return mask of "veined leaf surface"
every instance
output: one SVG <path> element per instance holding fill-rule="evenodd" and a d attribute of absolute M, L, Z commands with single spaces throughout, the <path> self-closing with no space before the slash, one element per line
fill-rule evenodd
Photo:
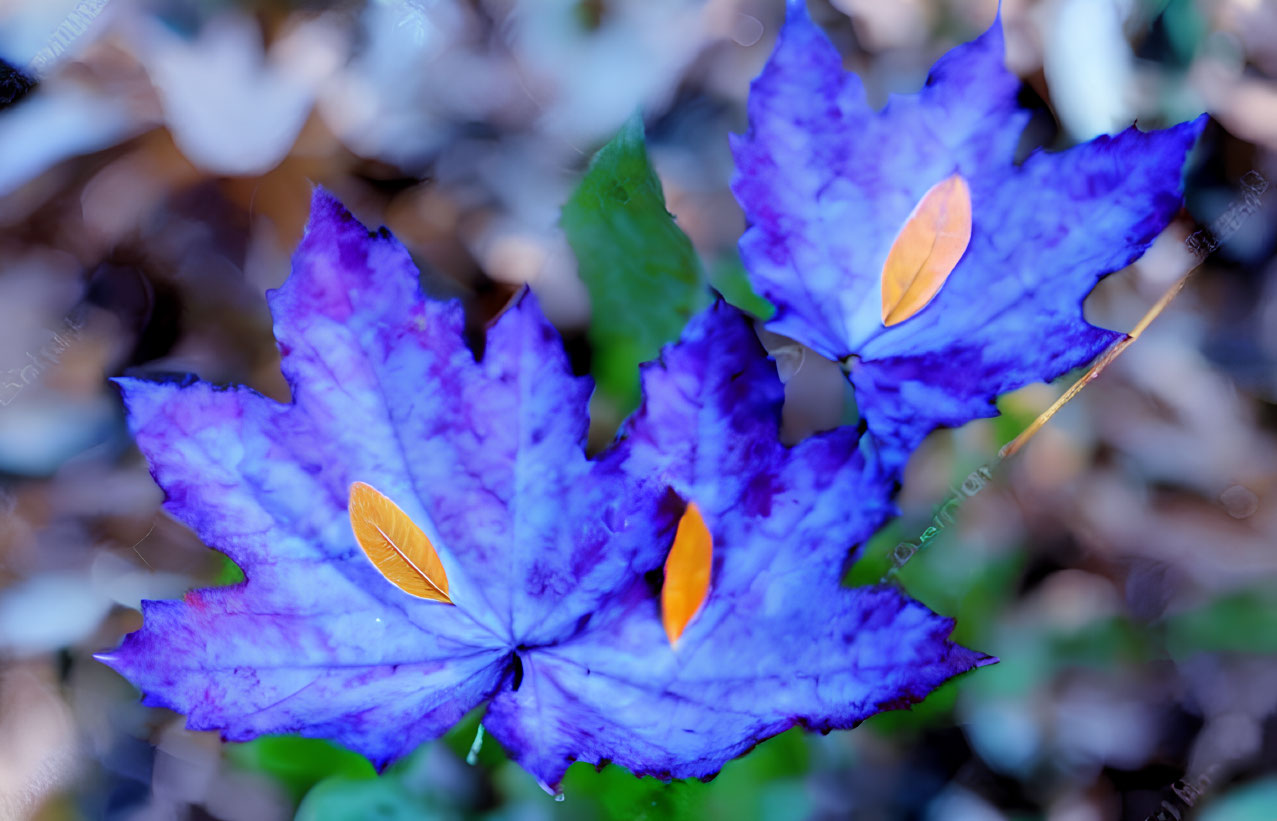
<path fill-rule="evenodd" d="M 417 597 L 451 604 L 446 574 L 438 555 L 426 534 L 394 502 L 367 483 L 353 482 L 350 489 L 349 512 L 355 537 L 367 556 L 386 579 L 407 593 Z"/>
<path fill-rule="evenodd" d="M 146 605 L 142 628 L 98 659 L 132 680 L 149 700 L 189 715 L 189 726 L 241 740 L 284 733 L 328 739 L 382 767 L 446 733 L 461 717 L 486 703 L 484 730 L 543 786 L 556 790 L 573 761 L 616 764 L 637 775 L 708 779 L 740 752 L 794 723 L 813 728 L 851 727 L 884 707 L 915 701 L 947 678 L 992 660 L 948 641 L 954 625 L 888 587 L 845 589 L 837 584 L 847 551 L 891 516 L 894 485 L 860 447 L 860 429 L 844 427 L 784 446 L 779 431 L 784 389 L 749 319 L 722 302 L 701 313 L 643 376 L 645 404 L 608 456 L 590 460 L 583 448 L 591 386 L 574 375 L 561 341 L 528 290 L 488 328 L 479 360 L 471 352 L 461 303 L 425 298 L 408 252 L 385 231 L 371 233 L 320 188 L 290 277 L 270 299 L 284 370 L 297 401 L 284 405 L 247 388 L 120 379 L 131 427 L 176 516 L 245 571 L 242 583 Z M 352 554 L 352 524 L 385 570 L 417 536 L 404 511 L 434 540 L 460 606 L 398 594 Z M 643 577 L 668 559 L 679 520 L 685 513 L 684 534 L 669 564 L 670 594 L 684 590 L 688 637 L 672 645 Z M 358 478 L 374 481 L 403 511 L 369 488 L 349 487 Z M 442 577 L 416 558 L 416 568 L 443 593 Z M 349 491 L 330 494 L 333 476 Z"/>
<path fill-rule="evenodd" d="M 969 186 L 961 175 L 954 174 L 931 188 L 917 205 L 892 245 L 882 271 L 882 322 L 888 327 L 901 323 L 921 311 L 937 294 L 964 254 L 971 238 L 972 220 Z"/>

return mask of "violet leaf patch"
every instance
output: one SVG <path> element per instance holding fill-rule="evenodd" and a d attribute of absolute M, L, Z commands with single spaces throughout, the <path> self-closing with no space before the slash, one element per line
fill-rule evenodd
<path fill-rule="evenodd" d="M 283 733 L 333 740 L 384 765 L 445 732 L 473 708 L 487 701 L 486 729 L 548 789 L 554 789 L 573 760 L 614 761 L 642 775 L 707 777 L 762 739 L 795 725 L 818 729 L 850 727 L 870 714 L 917 701 L 946 679 L 991 660 L 948 640 L 953 625 L 891 587 L 844 589 L 838 583 L 847 544 L 859 542 L 890 513 L 890 481 L 860 451 L 854 430 L 822 434 L 789 449 L 777 441 L 782 386 L 743 316 L 721 303 L 704 312 L 645 378 L 647 400 L 615 446 L 593 461 L 584 452 L 589 381 L 573 377 L 560 341 L 528 292 L 491 325 L 481 361 L 466 347 L 460 306 L 423 299 L 409 255 L 386 231 L 370 234 L 322 190 L 287 283 L 268 296 L 292 401 L 283 405 L 247 389 L 120 380 L 132 428 L 173 515 L 244 569 L 243 582 L 143 604 L 143 627 L 100 658 L 136 684 L 149 704 L 184 712 L 192 729 L 217 730 L 232 741 Z M 422 530 L 446 571 L 449 603 L 410 596 L 377 570 L 358 544 L 346 505 L 354 482 L 373 484 Z M 678 519 L 692 500 L 702 509 L 716 547 L 708 595 L 673 647 L 660 621 L 659 578 Z"/>
<path fill-rule="evenodd" d="M 842 588 L 839 583 L 849 545 L 863 541 L 895 510 L 888 499 L 892 485 L 859 450 L 856 431 L 846 428 L 810 438 L 790 449 L 778 439 L 783 386 L 745 317 L 720 301 L 690 322 L 680 342 L 664 350 L 662 362 L 644 366 L 644 404 L 625 426 L 612 456 L 636 476 L 655 477 L 701 511 L 714 541 L 714 560 L 708 596 L 675 644 L 666 639 L 657 595 L 649 584 L 636 583 L 592 614 L 591 628 L 571 642 L 525 660 L 523 688 L 502 691 L 491 704 L 484 725 L 501 737 L 519 739 L 517 759 L 535 773 L 555 775 L 571 760 L 618 763 L 636 773 L 663 777 L 707 777 L 760 741 L 795 726 L 821 730 L 852 727 L 873 713 L 914 703 L 950 677 L 993 660 L 948 640 L 954 625 L 892 587 Z"/>
<path fill-rule="evenodd" d="M 144 603 L 144 627 L 103 659 L 143 689 L 147 702 L 186 713 L 191 728 L 220 730 L 233 741 L 275 732 L 329 738 L 384 764 L 441 733 L 512 678 L 514 648 L 557 642 L 621 583 L 661 562 L 650 494 L 616 468 L 587 460 L 583 449 L 590 384 L 572 376 L 559 339 L 528 293 L 493 324 L 480 363 L 464 344 L 461 305 L 423 300 L 409 254 L 384 231 L 372 236 L 334 200 L 319 191 L 291 279 L 269 299 L 293 403 L 282 405 L 246 389 L 120 380 L 133 432 L 167 498 L 166 509 L 244 569 L 240 585 L 191 592 L 184 600 Z M 347 508 L 348 488 L 355 481 L 374 483 L 428 534 L 448 571 L 453 606 L 409 597 L 380 575 L 356 543 Z"/>
<path fill-rule="evenodd" d="M 1034 381 L 1049 380 L 1093 358 L 1122 335 L 1086 323 L 1081 304 L 1100 278 L 1139 258 L 1181 206 L 1181 172 L 1186 155 L 1207 122 L 1205 117 L 1161 131 L 1128 130 L 1059 152 L 1036 151 L 1018 165 L 1014 156 L 1029 114 L 1016 103 L 1020 80 L 1006 68 L 1000 19 L 980 38 L 952 50 L 934 66 L 924 88 L 915 95 L 893 96 L 880 112 L 870 106 L 859 78 L 843 69 L 839 53 L 797 0 L 790 0 L 788 18 L 771 59 L 750 90 L 748 133 L 732 141 L 738 169 L 733 188 L 750 224 L 741 241 L 742 258 L 755 288 L 778 307 L 769 329 L 796 339 L 830 358 L 844 361 L 864 419 L 888 461 L 902 462 L 930 430 L 996 414 L 993 397 Z M 896 252 L 924 266 L 935 263 L 946 223 L 912 223 L 929 191 L 956 175 L 969 190 L 969 238 L 951 235 L 950 248 L 961 253 L 955 264 L 931 271 L 930 289 L 907 310 L 887 317 L 883 289 L 884 267 L 899 237 L 915 243 Z"/>

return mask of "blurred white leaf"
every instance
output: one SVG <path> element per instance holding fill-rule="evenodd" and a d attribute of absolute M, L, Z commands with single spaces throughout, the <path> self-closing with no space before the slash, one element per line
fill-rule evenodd
<path fill-rule="evenodd" d="M 705 4 L 691 0 L 626 0 L 608 3 L 595 30 L 583 25 L 578 0 L 522 0 L 510 18 L 511 47 L 530 76 L 529 84 L 543 113 L 540 125 L 545 133 L 572 141 L 596 142 L 608 137 L 638 108 L 660 108 L 677 87 L 677 78 L 710 39 L 707 35 Z"/>
<path fill-rule="evenodd" d="M 20 103 L 0 112 L 0 155 L 5 159 L 0 165 L 0 197 L 8 194 L 54 165 L 70 157 L 96 151 L 114 144 L 140 130 L 143 124 L 130 114 L 119 101 L 70 85 L 49 85 L 32 94 Z"/>
<path fill-rule="evenodd" d="M 441 144 L 444 133 L 440 128 L 449 120 L 444 102 L 450 96 L 463 102 L 462 119 L 481 119 L 485 111 L 500 103 L 495 88 L 484 80 L 494 71 L 489 61 L 465 56 L 465 17 L 453 0 L 370 2 L 360 18 L 365 41 L 360 53 L 323 88 L 319 108 L 328 126 L 356 153 L 410 167 L 420 163 Z"/>
<path fill-rule="evenodd" d="M 210 172 L 231 175 L 254 175 L 272 169 L 287 155 L 305 121 L 314 100 L 313 77 L 285 70 L 264 55 L 260 29 L 250 18 L 229 13 L 206 24 L 194 40 L 186 40 L 157 21 L 147 21 L 141 28 L 140 55 L 160 96 L 168 125 L 179 148 L 192 162 Z"/>
<path fill-rule="evenodd" d="M 7 589 L 0 596 L 0 647 L 18 655 L 32 655 L 57 650 L 77 643 L 96 628 L 111 606 L 111 602 L 103 596 L 96 594 L 89 578 L 83 573 L 50 573 L 32 578 Z"/>
<path fill-rule="evenodd" d="M 1061 0 L 1045 8 L 1042 30 L 1045 41 L 1043 67 L 1056 111 L 1071 135 L 1078 140 L 1084 140 L 1123 129 L 1135 120 L 1128 99 L 1132 71 L 1133 55 L 1121 26 L 1129 10 L 1127 0 Z"/>
<path fill-rule="evenodd" d="M 23 475 L 47 475 L 55 471 L 68 459 L 109 437 L 116 418 L 115 404 L 104 395 L 86 399 L 74 399 L 40 389 L 39 380 L 43 376 L 38 376 L 26 384 L 9 405 L 0 409 L 3 414 L 4 425 L 0 427 L 0 470 Z M 0 374 L 12 391 L 13 370 Z M 35 366 L 28 365 L 24 370 L 30 375 Z"/>

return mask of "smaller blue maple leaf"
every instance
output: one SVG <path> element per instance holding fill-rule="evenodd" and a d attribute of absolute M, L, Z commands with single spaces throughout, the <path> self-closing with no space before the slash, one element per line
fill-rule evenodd
<path fill-rule="evenodd" d="M 231 741 L 286 732 L 334 740 L 384 765 L 443 732 L 485 700 L 487 730 L 548 789 L 555 789 L 571 761 L 616 762 L 639 774 L 706 778 L 759 741 L 796 724 L 821 729 L 852 726 L 872 713 L 917 701 L 945 679 L 991 660 L 948 641 L 953 625 L 892 588 L 843 589 L 838 582 L 846 545 L 861 540 L 890 513 L 890 483 L 858 453 L 855 432 L 837 431 L 786 449 L 777 439 L 781 385 L 745 318 L 721 303 L 706 311 L 645 375 L 646 402 L 614 446 L 593 461 L 584 452 L 590 382 L 573 376 L 557 334 L 527 291 L 490 327 L 481 361 L 466 347 L 461 306 L 424 299 L 408 253 L 386 232 L 370 234 L 321 190 L 289 281 L 269 299 L 292 401 L 283 405 L 244 388 L 121 380 L 131 426 L 173 515 L 242 567 L 245 581 L 230 587 L 192 591 L 181 601 L 143 602 L 144 626 L 100 658 L 140 687 L 146 703 L 184 712 L 192 729 L 219 730 Z M 409 519 L 441 568 L 427 599 L 391 582 L 352 526 L 352 487 L 375 488 L 397 510 L 395 526 L 363 522 L 393 545 Z M 680 517 L 695 504 L 714 545 L 707 594 L 673 644 L 662 624 L 661 577 Z"/>
<path fill-rule="evenodd" d="M 741 240 L 742 258 L 752 282 L 778 309 L 768 327 L 846 364 L 864 418 L 886 461 L 899 465 L 931 430 L 995 414 L 993 397 L 1037 380 L 1049 380 L 1091 359 L 1123 335 L 1087 324 L 1081 305 L 1099 279 L 1139 258 L 1181 207 L 1181 168 L 1207 117 L 1159 131 L 1126 130 L 1061 152 L 1035 151 L 1018 165 L 1013 161 L 1029 113 L 1017 105 L 1018 78 L 1006 69 L 1000 18 L 983 36 L 948 53 L 934 67 L 917 95 L 893 96 L 880 112 L 870 106 L 859 78 L 843 69 L 840 54 L 806 13 L 804 0 L 790 0 L 788 18 L 772 57 L 750 91 L 748 133 L 732 142 L 739 171 L 732 186 L 751 224 Z M 905 237 L 905 256 L 937 258 L 945 230 L 956 232 L 954 256 L 902 318 L 888 310 L 891 293 L 884 285 L 889 257 Z M 956 205 L 919 240 L 902 232 L 921 213 L 944 214 L 946 205 Z M 956 179 L 963 193 L 947 198 L 934 195 Z"/>

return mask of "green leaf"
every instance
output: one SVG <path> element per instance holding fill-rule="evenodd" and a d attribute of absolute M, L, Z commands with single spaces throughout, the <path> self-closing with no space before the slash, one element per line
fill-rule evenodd
<path fill-rule="evenodd" d="M 246 743 L 229 745 L 227 755 L 233 763 L 242 768 L 267 773 L 276 779 L 297 802 L 317 782 L 337 776 L 349 779 L 375 779 L 377 774 L 371 763 L 363 756 L 325 741 L 295 736 L 280 735 L 262 737 Z"/>
<path fill-rule="evenodd" d="M 665 783 L 651 777 L 637 778 L 627 770 L 617 766 L 608 766 L 597 772 L 589 765 L 578 763 L 569 768 L 563 784 L 563 793 L 573 802 L 590 799 L 598 804 L 603 818 L 630 819 L 637 821 L 691 821 L 704 817 L 699 802 L 707 788 L 697 781 Z"/>
<path fill-rule="evenodd" d="M 641 821 L 700 821 L 704 819 L 730 819 L 734 821 L 762 821 L 769 818 L 808 817 L 812 814 L 802 780 L 810 768 L 811 745 L 816 737 L 799 728 L 794 728 L 761 743 L 746 755 L 727 764 L 710 783 L 691 779 L 666 783 L 651 777 L 637 778 L 626 769 L 611 764 L 600 770 L 579 762 L 570 768 L 564 781 L 565 807 L 572 811 L 555 817 L 595 817 Z M 598 812 L 592 813 L 581 804 L 596 804 Z M 519 783 L 531 781 L 522 773 Z"/>
<path fill-rule="evenodd" d="M 473 746 L 483 717 L 486 711 L 486 704 L 473 709 L 439 740 L 458 760 L 465 761 Z M 493 736 L 485 733 L 476 754 L 476 764 L 486 770 L 492 771 L 508 761 L 508 757 L 501 745 Z"/>
<path fill-rule="evenodd" d="M 774 316 L 776 309 L 772 303 L 755 292 L 750 285 L 747 274 L 737 254 L 721 257 L 714 265 L 710 277 L 711 283 L 729 304 L 765 322 Z"/>
<path fill-rule="evenodd" d="M 662 345 L 676 339 L 690 316 L 708 301 L 701 265 L 692 244 L 666 209 L 661 184 L 652 167 L 645 147 L 642 120 L 635 114 L 614 138 L 597 153 L 582 181 L 562 211 L 561 224 L 577 258 L 579 273 L 590 295 L 592 314 L 589 336 L 594 351 L 593 375 L 599 391 L 626 412 L 637 406 L 639 394 L 638 363 L 656 358 Z"/>
<path fill-rule="evenodd" d="M 217 569 L 211 583 L 214 587 L 231 586 L 241 583 L 245 580 L 245 576 L 241 568 L 227 556 L 219 552 L 214 551 L 217 561 Z"/>

